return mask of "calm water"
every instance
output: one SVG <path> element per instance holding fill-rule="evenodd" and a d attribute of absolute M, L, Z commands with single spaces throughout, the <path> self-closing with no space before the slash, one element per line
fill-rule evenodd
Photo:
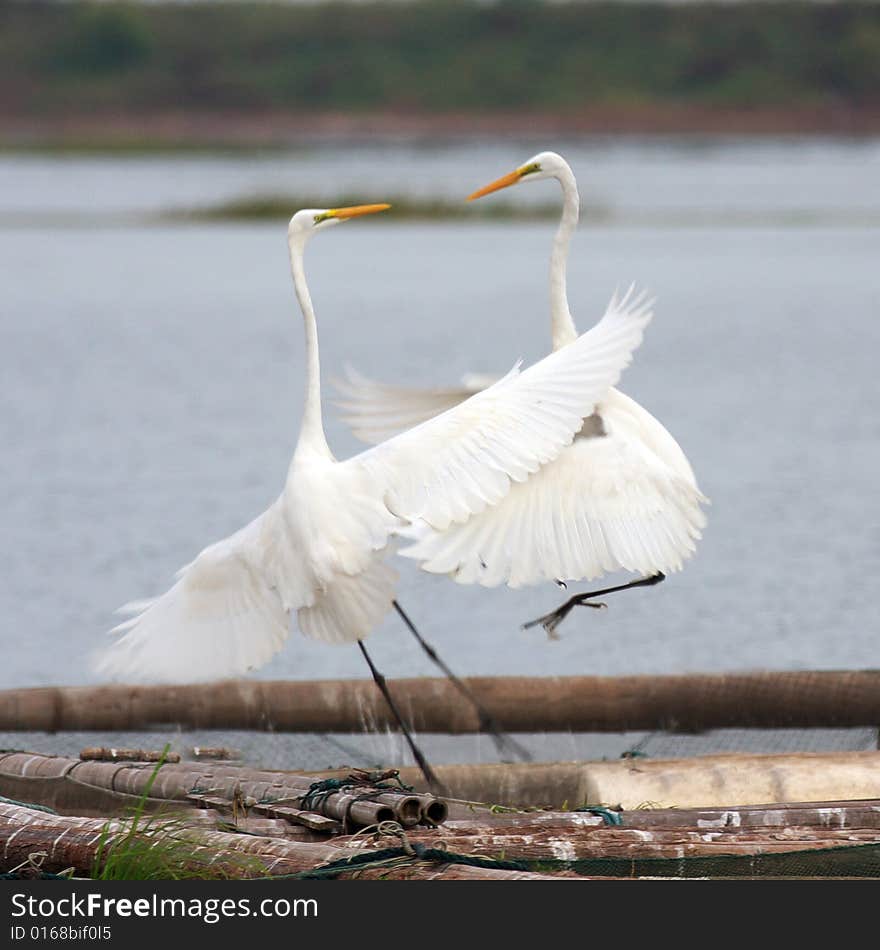
<path fill-rule="evenodd" d="M 675 212 L 697 208 L 724 223 L 727 212 L 807 211 L 837 223 L 804 227 L 584 227 L 573 246 L 569 299 L 583 329 L 595 320 L 613 289 L 635 280 L 657 295 L 656 317 L 621 386 L 663 420 L 686 450 L 712 505 L 705 539 L 684 572 L 655 589 L 622 594 L 604 612 L 584 611 L 568 620 L 557 643 L 518 625 L 561 599 L 553 587 L 515 591 L 462 588 L 401 563 L 400 599 L 457 670 L 471 674 L 633 673 L 762 668 L 876 667 L 880 662 L 875 576 L 880 552 L 877 352 L 880 348 L 880 230 L 845 226 L 846 215 L 880 211 L 880 144 L 814 143 L 685 147 L 641 144 L 568 147 L 586 199 L 607 207 Z M 162 210 L 280 189 L 331 196 L 329 182 L 380 200 L 384 191 L 463 194 L 539 149 L 508 147 L 327 151 L 261 158 L 52 159 L 22 156 L 0 158 L 0 435 L 6 448 L 0 483 L 5 508 L 0 590 L 3 621 L 0 686 L 92 682 L 88 661 L 121 602 L 165 590 L 174 571 L 207 544 L 233 531 L 265 507 L 279 492 L 297 433 L 302 384 L 301 322 L 289 278 L 284 226 L 121 226 L 107 214 Z M 468 371 L 499 371 L 547 350 L 546 267 L 552 225 L 380 225 L 363 221 L 329 232 L 311 245 L 306 265 L 319 319 L 325 378 L 350 363 L 369 374 L 403 382 L 446 382 Z M 260 677 L 361 676 L 358 651 L 313 643 L 296 634 Z M 376 658 L 392 676 L 429 673 L 427 662 L 391 618 L 373 637 Z M 340 458 L 358 450 L 326 402 L 329 441 Z M 554 184 L 519 189 L 525 199 L 553 199 Z M 72 213 L 89 215 L 88 224 L 71 224 Z"/>
<path fill-rule="evenodd" d="M 566 156 L 577 173 L 584 205 L 626 218 L 633 215 L 660 219 L 703 212 L 722 222 L 727 215 L 776 217 L 801 213 L 820 219 L 868 218 L 875 224 L 880 216 L 880 140 L 848 141 L 823 140 L 747 142 L 710 140 L 679 142 L 590 141 L 408 146 L 361 146 L 306 149 L 288 154 L 82 158 L 78 157 L 0 156 L 0 221 L 55 218 L 62 216 L 127 215 L 199 207 L 261 194 L 309 195 L 317 203 L 333 203 L 341 192 L 359 192 L 373 201 L 389 195 L 461 198 L 544 148 L 554 148 Z M 524 202 L 553 200 L 551 183 L 508 191 L 506 199 Z"/>

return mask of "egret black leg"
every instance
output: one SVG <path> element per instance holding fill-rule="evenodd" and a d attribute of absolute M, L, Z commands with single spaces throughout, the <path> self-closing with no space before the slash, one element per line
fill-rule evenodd
<path fill-rule="evenodd" d="M 509 736 L 503 733 L 500 726 L 482 705 L 469 687 L 459 677 L 455 675 L 430 644 L 423 638 L 397 600 L 392 602 L 397 613 L 428 656 L 443 672 L 460 693 L 468 699 L 477 712 L 481 731 L 490 734 L 501 756 L 512 754 L 524 761 L 531 761 L 532 757 L 528 750 Z"/>
<path fill-rule="evenodd" d="M 663 581 L 666 575 L 660 571 L 654 574 L 620 585 L 600 590 L 582 593 L 573 596 L 555 610 L 524 624 L 522 629 L 527 629 L 537 625 L 542 625 L 550 637 L 555 637 L 555 630 L 575 606 L 584 606 L 599 609 L 604 608 L 606 604 L 599 602 L 592 602 L 592 598 L 632 588 L 647 586 L 653 586 Z"/>
<path fill-rule="evenodd" d="M 389 692 L 385 678 L 377 669 L 373 663 L 362 641 L 358 641 L 358 645 L 370 669 L 373 678 L 396 720 L 422 773 L 432 792 L 436 794 L 445 794 L 445 788 L 439 780 L 425 757 L 413 739 L 407 727 L 399 710 Z"/>

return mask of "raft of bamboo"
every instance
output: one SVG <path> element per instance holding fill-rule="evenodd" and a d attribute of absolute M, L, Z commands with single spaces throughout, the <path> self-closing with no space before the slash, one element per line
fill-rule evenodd
<path fill-rule="evenodd" d="M 437 766 L 436 772 L 448 795 L 431 795 L 417 770 L 297 772 L 248 768 L 235 761 L 238 753 L 218 745 L 184 757 L 153 748 L 88 747 L 76 758 L 17 751 L 0 753 L 0 874 L 102 874 L 139 846 L 175 856 L 177 872 L 238 877 L 292 875 L 429 879 L 482 879 L 688 877 L 880 877 L 880 752 L 711 755 L 696 758 Z M 821 671 L 670 676 L 510 678 L 471 678 L 467 684 L 503 729 L 514 732 L 665 730 L 683 732 L 725 728 L 877 727 L 880 722 L 880 671 Z M 140 731 L 176 729 L 348 732 L 393 725 L 372 681 L 269 682 L 229 681 L 198 686 L 43 688 L 0 691 L 0 731 Z M 417 731 L 457 734 L 480 731 L 479 718 L 444 678 L 390 682 L 396 703 Z"/>
<path fill-rule="evenodd" d="M 134 761 L 128 756 L 78 759 L 13 751 L 0 756 L 0 873 L 91 875 L 136 837 L 152 842 L 184 842 L 190 870 L 239 878 L 290 875 L 407 879 L 497 879 L 770 876 L 880 876 L 880 753 L 797 756 L 732 756 L 687 760 L 450 767 L 437 769 L 456 798 L 438 798 L 420 790 L 409 772 L 293 773 L 244 768 L 224 761 Z M 542 779 L 545 795 L 567 772 L 580 777 L 565 808 L 519 802 L 501 808 L 495 796 L 471 801 L 466 791 L 524 793 Z M 815 792 L 799 802 L 780 800 L 806 789 L 811 773 Z M 820 800 L 820 792 L 849 787 L 853 794 Z M 765 801 L 745 801 L 759 790 L 768 793 Z M 132 827 L 131 806 L 140 812 L 140 826 Z M 323 793 L 309 795 L 320 781 Z M 655 795 L 633 804 L 641 793 Z"/>

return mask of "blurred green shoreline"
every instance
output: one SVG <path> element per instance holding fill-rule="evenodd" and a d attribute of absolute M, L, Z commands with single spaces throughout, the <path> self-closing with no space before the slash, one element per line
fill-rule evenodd
<path fill-rule="evenodd" d="M 549 3 L 521 0 L 490 4 L 449 0 L 301 5 L 224 3 L 32 3 L 0 3 L 0 148 L 130 151 L 246 147 L 270 148 L 330 141 L 426 140 L 482 136 L 519 138 L 631 134 L 798 135 L 866 135 L 880 133 L 880 3 L 761 2 L 677 4 L 635 2 Z"/>
<path fill-rule="evenodd" d="M 391 206 L 390 213 L 379 217 L 375 221 L 402 220 L 544 220 L 558 218 L 559 204 L 551 202 L 533 205 L 502 201 L 484 202 L 479 205 L 466 202 L 463 197 L 460 201 L 438 198 L 421 199 L 405 196 L 382 196 Z M 268 195 L 233 200 L 199 208 L 169 210 L 161 215 L 162 220 L 203 222 L 218 221 L 251 221 L 288 219 L 296 209 L 306 207 L 324 207 L 315 196 Z M 334 198 L 334 207 L 344 207 L 364 203 L 363 194 L 342 194 Z M 589 208 L 584 210 L 593 220 L 607 218 L 607 209 Z"/>
<path fill-rule="evenodd" d="M 174 115 L 172 122 L 159 115 L 118 115 L 28 119 L 3 114 L 0 107 L 0 153 L 89 154 L 145 155 L 166 153 L 229 154 L 304 151 L 323 147 L 396 146 L 437 148 L 452 144 L 486 141 L 536 144 L 535 148 L 573 141 L 667 140 L 693 146 L 743 139 L 797 140 L 807 138 L 863 139 L 880 136 L 880 109 L 827 110 L 811 108 L 785 110 L 772 108 L 748 110 L 716 109 L 711 111 L 678 108 L 622 111 L 612 121 L 602 114 L 520 116 L 501 122 L 498 117 L 414 116 L 331 116 L 272 114 L 258 117 L 221 114 Z"/>
<path fill-rule="evenodd" d="M 282 195 L 239 199 L 201 207 L 175 208 L 154 212 L 0 212 L 0 228 L 20 229 L 53 227 L 86 228 L 145 228 L 171 226 L 274 224 L 285 223 L 297 209 L 307 207 L 344 206 L 363 202 L 364 195 L 335 196 L 334 202 L 313 194 L 308 196 Z M 880 229 L 880 214 L 871 210 L 826 211 L 814 209 L 725 211 L 675 208 L 652 211 L 623 211 L 588 204 L 580 209 L 582 228 L 645 229 L 705 229 L 730 228 L 783 230 L 804 228 L 843 229 Z M 374 219 L 370 223 L 380 226 L 425 222 L 445 222 L 478 226 L 509 222 L 524 224 L 557 221 L 560 209 L 557 203 L 523 204 L 496 200 L 474 204 L 450 199 L 423 199 L 383 195 L 391 206 L 390 212 Z"/>

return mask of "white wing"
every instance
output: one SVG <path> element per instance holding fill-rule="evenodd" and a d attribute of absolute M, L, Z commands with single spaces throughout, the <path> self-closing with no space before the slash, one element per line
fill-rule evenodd
<path fill-rule="evenodd" d="M 504 379 L 450 410 L 341 464 L 366 473 L 383 492 L 389 510 L 411 521 L 420 519 L 441 530 L 497 503 L 508 493 L 512 482 L 522 482 L 559 454 L 628 364 L 651 316 L 650 304 L 630 291 L 621 301 L 614 297 L 599 324 L 570 344 L 520 373 L 516 367 Z"/>
<path fill-rule="evenodd" d="M 347 424 L 358 439 L 369 444 L 378 444 L 452 408 L 497 380 L 493 379 L 481 379 L 482 385 L 468 385 L 468 379 L 459 387 L 428 389 L 387 384 L 372 380 L 358 373 L 350 367 L 346 367 L 346 379 L 333 379 L 333 385 L 345 398 L 334 403 L 345 411 L 339 418 Z"/>
<path fill-rule="evenodd" d="M 300 629 L 308 636 L 332 643 L 351 643 L 365 638 L 390 609 L 394 597 L 398 574 L 376 554 L 365 569 L 356 575 L 338 574 L 326 588 L 320 591 L 312 605 L 300 609 L 297 616 Z"/>
<path fill-rule="evenodd" d="M 121 635 L 97 658 L 97 672 L 131 681 L 170 682 L 201 681 L 241 675 L 265 664 L 283 646 L 290 629 L 289 613 L 296 611 L 300 629 L 306 635 L 334 643 L 354 642 L 366 636 L 391 608 L 397 575 L 383 560 L 388 535 L 401 524 L 376 497 L 369 495 L 337 464 L 328 458 L 298 467 L 294 459 L 291 479 L 280 498 L 263 514 L 234 535 L 208 547 L 178 573 L 176 584 L 159 597 L 126 605 L 121 612 L 135 614 L 110 632 Z"/>
<path fill-rule="evenodd" d="M 398 553 L 419 560 L 424 570 L 449 574 L 459 583 L 493 586 L 506 582 L 511 588 L 548 580 L 586 580 L 620 569 L 646 574 L 678 570 L 694 549 L 705 521 L 700 505 L 703 500 L 682 450 L 661 424 L 634 401 L 613 390 L 572 445 L 523 484 L 516 485 L 500 503 L 463 524 L 455 524 L 442 533 L 423 528 L 405 532 L 417 542 Z"/>
<path fill-rule="evenodd" d="M 192 562 L 178 572 L 176 584 L 156 599 L 133 603 L 120 610 L 135 615 L 110 632 L 121 635 L 97 658 L 96 669 L 100 674 L 140 681 L 160 682 L 212 680 L 237 675 L 265 664 L 283 645 L 289 633 L 289 615 L 263 567 L 262 542 L 277 515 L 275 505 L 239 532 L 203 550 Z"/>
<path fill-rule="evenodd" d="M 452 410 L 345 462 L 295 455 L 284 492 L 272 507 L 236 534 L 205 549 L 179 573 L 177 582 L 160 598 L 131 605 L 135 615 L 115 629 L 121 635 L 97 663 L 102 673 L 149 681 L 210 680 L 239 674 L 268 662 L 288 637 L 290 612 L 296 610 L 303 633 L 332 642 L 351 642 L 365 637 L 391 607 L 395 575 L 381 560 L 389 535 L 400 526 L 399 515 L 444 527 L 502 498 L 510 488 L 558 454 L 628 362 L 651 315 L 647 304 L 628 295 L 622 302 L 614 301 L 599 324 L 572 344 L 520 374 L 515 369 L 505 379 Z"/>

